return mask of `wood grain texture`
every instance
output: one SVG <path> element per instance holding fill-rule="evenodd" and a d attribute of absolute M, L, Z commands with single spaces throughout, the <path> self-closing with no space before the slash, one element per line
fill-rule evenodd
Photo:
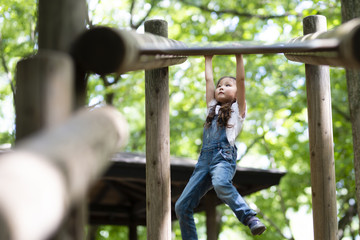
<path fill-rule="evenodd" d="M 353 145 L 354 157 L 354 163 L 355 177 L 356 189 L 357 209 L 358 217 L 360 218 L 360 160 L 360 101 L 359 103 L 360 95 L 360 71 L 352 69 L 346 69 L 346 73 L 349 103 L 350 115 L 352 126 Z M 347 22 L 355 18 L 360 18 L 360 1 L 356 0 L 341 0 L 342 19 L 343 23 Z M 359 222 L 359 229 L 360 227 L 360 220 Z"/>
<path fill-rule="evenodd" d="M 74 43 L 73 48 L 73 53 L 76 60 L 86 71 L 94 72 L 100 74 L 115 73 L 113 72 L 121 73 L 143 69 L 153 69 L 182 63 L 186 60 L 186 56 L 223 55 L 246 54 L 269 54 L 284 53 L 289 60 L 311 64 L 337 66 L 356 68 L 360 68 L 360 48 L 358 44 L 360 37 L 360 19 L 355 19 L 328 31 L 304 34 L 305 36 L 298 37 L 286 42 L 269 43 L 250 41 L 216 42 L 186 43 L 148 33 L 140 34 L 134 31 L 123 30 L 106 27 L 97 27 L 90 29 L 82 34 Z"/>
<path fill-rule="evenodd" d="M 86 109 L 79 112 L 63 125 L 43 131 L 31 137 L 19 141 L 16 147 L 12 152 L 1 155 L 0 168 L 0 219 L 6 222 L 11 240 L 20 240 L 25 239 L 30 240 L 47 239 L 59 226 L 63 219 L 74 204 L 82 201 L 86 197 L 88 189 L 95 180 L 100 177 L 109 165 L 111 155 L 126 144 L 128 136 L 128 127 L 126 122 L 119 112 L 113 108 L 108 107 L 90 111 Z M 75 222 L 69 221 L 73 230 L 84 231 L 78 225 L 75 218 Z M 76 237 L 69 235 L 66 239 Z M 83 219 L 83 215 L 78 217 Z"/>
<path fill-rule="evenodd" d="M 171 240 L 171 202 L 170 159 L 170 137 L 169 114 L 169 78 L 168 67 L 145 71 L 146 119 L 146 175 L 147 231 L 147 239 L 152 240 Z M 145 31 L 155 33 L 167 37 L 167 22 L 160 20 L 154 20 L 145 22 Z"/>
<path fill-rule="evenodd" d="M 332 122 L 332 120 L 330 81 L 329 66 L 316 66 L 305 64 L 308 112 L 309 138 L 311 169 L 312 197 L 314 230 L 314 239 L 321 240 L 333 240 L 337 239 L 337 216 L 336 197 L 335 174 Z M 322 16 L 310 16 L 303 19 L 304 27 L 304 34 L 326 30 L 326 18 Z"/>

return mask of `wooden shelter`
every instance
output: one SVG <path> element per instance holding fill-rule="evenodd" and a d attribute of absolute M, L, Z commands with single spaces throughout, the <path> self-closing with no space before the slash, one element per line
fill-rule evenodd
<path fill-rule="evenodd" d="M 110 167 L 103 176 L 91 189 L 89 195 L 89 223 L 97 225 L 146 225 L 146 162 L 146 158 L 144 154 L 125 153 L 116 153 L 112 158 L 112 163 Z M 238 167 L 233 182 L 239 193 L 243 196 L 277 185 L 286 172 L 276 170 L 267 170 L 248 168 L 242 168 Z M 174 209 L 175 202 L 179 197 L 193 172 L 196 161 L 185 158 L 178 158 L 172 157 L 171 160 L 171 219 L 176 220 Z M 196 212 L 206 210 L 206 201 L 211 201 L 215 206 L 222 203 L 216 196 L 216 194 L 212 189 L 202 200 Z"/>

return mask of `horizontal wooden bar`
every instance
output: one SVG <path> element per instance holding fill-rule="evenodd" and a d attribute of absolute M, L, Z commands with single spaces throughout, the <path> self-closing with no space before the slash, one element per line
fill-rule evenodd
<path fill-rule="evenodd" d="M 165 55 L 160 53 L 144 55 L 140 52 L 145 46 L 158 45 L 166 46 L 170 47 L 179 46 L 179 44 L 185 45 L 181 42 L 148 33 L 143 34 L 139 34 L 134 31 L 119 30 L 106 27 L 96 27 L 83 33 L 74 44 L 71 52 L 75 59 L 85 71 L 90 71 L 98 74 L 119 73 L 144 69 L 147 70 L 157 68 L 165 67 L 185 62 L 187 58 L 182 56 L 167 54 Z"/>
<path fill-rule="evenodd" d="M 141 54 L 166 54 L 190 56 L 219 55 L 249 54 L 271 54 L 293 52 L 329 51 L 335 49 L 339 43 L 336 39 L 322 39 L 320 40 L 314 40 L 310 42 L 281 43 L 268 44 L 263 42 L 249 41 L 220 42 L 210 42 L 198 44 L 187 44 L 184 48 L 183 46 L 166 48 L 168 47 L 160 47 L 148 46 L 141 49 Z"/>
<path fill-rule="evenodd" d="M 290 40 L 289 44 L 305 43 L 310 42 L 314 40 L 336 40 L 338 43 L 335 49 L 320 52 L 316 51 L 312 52 L 295 52 L 286 53 L 285 56 L 290 60 L 310 64 L 317 65 L 321 65 L 340 66 L 350 68 L 360 68 L 360 18 L 357 18 L 345 23 L 342 25 L 332 30 L 328 31 L 319 32 L 308 34 L 307 35 Z"/>
<path fill-rule="evenodd" d="M 74 43 L 72 52 L 76 60 L 85 70 L 94 72 L 100 74 L 104 74 L 116 72 L 121 73 L 134 70 L 158 68 L 182 63 L 186 60 L 185 56 L 222 55 L 247 54 L 271 54 L 284 53 L 289 60 L 313 64 L 327 65 L 354 68 L 360 68 L 360 47 L 358 44 L 360 41 L 360 19 L 355 19 L 340 26 L 333 30 L 321 33 L 316 33 L 293 39 L 288 42 L 269 44 L 251 41 L 246 42 L 242 41 L 234 42 L 215 42 L 188 44 L 163 37 L 153 35 L 148 33 L 140 34 L 134 31 L 120 30 L 104 27 L 98 27 L 91 29 L 80 36 L 78 40 Z"/>
<path fill-rule="evenodd" d="M 111 155 L 127 142 L 128 130 L 126 122 L 119 112 L 113 108 L 107 107 L 91 111 L 84 110 L 74 116 L 66 123 L 58 128 L 51 129 L 32 136 L 19 142 L 14 150 L 0 155 L 0 219 L 5 225 L 9 239 L 25 239 L 29 240 L 46 239 L 55 231 L 71 206 L 85 197 L 90 186 L 106 169 L 109 165 Z"/>

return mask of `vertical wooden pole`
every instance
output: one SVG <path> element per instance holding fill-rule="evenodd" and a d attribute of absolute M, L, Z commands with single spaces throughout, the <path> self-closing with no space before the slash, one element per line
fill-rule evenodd
<path fill-rule="evenodd" d="M 22 60 L 17 64 L 16 81 L 17 89 L 15 101 L 16 103 L 16 141 L 20 140 L 25 137 L 38 131 L 43 128 L 51 128 L 63 122 L 71 115 L 73 107 L 73 77 L 74 73 L 73 62 L 68 54 L 55 51 L 42 51 L 33 57 Z"/>
<path fill-rule="evenodd" d="M 39 0 L 38 6 L 39 18 L 38 16 L 39 39 L 39 50 L 49 49 L 68 53 L 72 52 L 71 46 L 74 41 L 86 28 L 86 18 L 88 10 L 86 0 Z M 85 78 L 85 72 L 77 66 L 75 66 L 75 79 L 74 84 L 76 95 L 74 101 L 74 109 L 84 105 L 86 101 L 86 95 L 87 82 Z"/>
<path fill-rule="evenodd" d="M 219 231 L 219 225 L 218 216 L 216 208 L 216 202 L 214 198 L 217 196 L 209 195 L 207 196 L 206 196 L 204 200 L 205 200 L 206 221 L 207 239 L 208 240 L 216 240 L 218 239 Z"/>
<path fill-rule="evenodd" d="M 129 233 L 129 240 L 138 240 L 137 227 L 135 213 L 135 208 L 134 204 L 131 208 L 131 210 L 129 212 L 130 216 L 128 225 Z"/>
<path fill-rule="evenodd" d="M 11 239 L 11 231 L 10 227 L 8 223 L 1 212 L 0 210 L 0 239 L 2 240 L 6 240 Z"/>
<path fill-rule="evenodd" d="M 96 225 L 89 225 L 88 228 L 86 240 L 96 240 L 97 230 L 98 232 L 98 226 Z"/>
<path fill-rule="evenodd" d="M 309 132 L 310 157 L 311 163 L 311 173 L 314 235 L 314 239 L 319 240 L 333 240 L 337 239 L 337 218 L 336 199 L 335 176 L 332 122 L 331 98 L 329 66 L 318 66 L 305 64 L 308 112 Z M 326 18 L 323 16 L 310 16 L 303 19 L 304 35 L 319 31 L 326 31 Z"/>
<path fill-rule="evenodd" d="M 138 240 L 137 227 L 137 225 L 136 224 L 131 222 L 128 226 L 129 230 L 129 240 Z"/>
<path fill-rule="evenodd" d="M 17 92 L 17 114 L 22 112 L 17 118 L 16 135 L 18 140 L 22 137 L 46 127 L 51 127 L 60 119 L 67 118 L 71 113 L 75 107 L 75 103 L 73 95 L 75 85 L 74 77 L 79 75 L 83 78 L 84 74 L 79 74 L 75 67 L 73 62 L 70 57 L 71 65 L 71 74 L 68 74 L 69 70 L 64 71 L 62 66 L 54 64 L 55 59 L 61 54 L 70 53 L 71 44 L 80 33 L 85 30 L 85 23 L 87 11 L 86 0 L 39 0 L 38 3 L 39 50 L 39 54 L 32 59 L 23 63 L 23 67 L 19 65 L 23 70 L 20 69 L 21 76 L 17 78 L 17 88 L 23 89 L 23 93 Z M 84 203 L 79 203 L 72 212 L 72 216 L 64 221 L 64 225 L 59 232 L 53 239 L 84 239 L 84 229 L 86 210 Z M 49 58 L 53 62 L 47 63 L 42 56 L 44 51 L 48 50 L 54 51 Z M 55 82 L 49 77 L 60 71 Z M 37 65 L 36 70 L 31 70 L 31 65 Z M 81 78 L 75 82 L 79 82 L 83 85 Z M 23 106 L 25 106 L 27 112 L 23 112 Z M 68 87 L 69 80 L 71 82 L 70 89 Z M 63 101 L 58 101 L 56 95 Z M 38 123 L 36 119 L 42 119 Z M 33 85 L 30 89 L 26 87 Z M 67 109 L 63 112 L 61 109 Z"/>
<path fill-rule="evenodd" d="M 56 50 L 69 53 L 71 45 L 79 34 L 85 30 L 87 10 L 86 0 L 39 0 L 38 6 L 39 16 L 38 22 L 39 30 L 39 49 L 47 49 Z"/>
<path fill-rule="evenodd" d="M 147 230 L 147 239 L 152 240 L 171 240 L 171 224 L 170 167 L 170 148 L 169 143 L 170 139 L 169 120 L 169 84 L 168 67 L 145 71 L 146 105 L 146 184 Z M 145 23 L 145 31 L 151 33 L 167 37 L 167 22 L 162 20 L 150 20 Z"/>

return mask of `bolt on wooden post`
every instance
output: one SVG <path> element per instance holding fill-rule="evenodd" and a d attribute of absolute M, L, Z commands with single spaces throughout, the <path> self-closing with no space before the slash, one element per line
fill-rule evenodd
<path fill-rule="evenodd" d="M 329 66 L 318 66 L 305 64 L 308 112 L 309 138 L 311 169 L 312 199 L 313 211 L 314 240 L 333 240 L 337 239 L 337 221 L 336 200 L 335 177 L 334 155 L 333 142 L 332 120 L 331 99 Z M 326 18 L 323 16 L 310 16 L 303 19 L 304 36 L 306 34 L 321 31 L 326 31 Z"/>
<path fill-rule="evenodd" d="M 169 113 L 169 82 L 168 67 L 145 71 L 146 119 L 146 196 L 147 240 L 171 240 L 171 197 L 170 193 L 171 189 L 170 174 L 170 144 Z M 168 33 L 167 26 L 167 22 L 162 20 L 150 20 L 145 23 L 145 31 L 150 33 L 167 37 Z"/>

